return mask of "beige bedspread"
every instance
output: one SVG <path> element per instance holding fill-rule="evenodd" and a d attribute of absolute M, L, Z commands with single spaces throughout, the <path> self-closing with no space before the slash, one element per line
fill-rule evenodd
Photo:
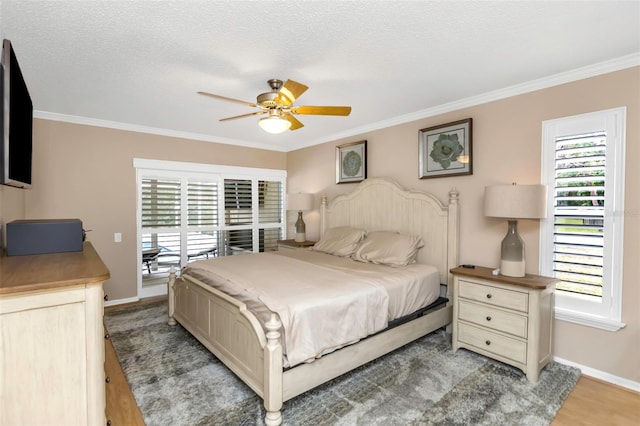
<path fill-rule="evenodd" d="M 182 272 L 217 288 L 246 303 L 262 322 L 266 321 L 270 311 L 277 313 L 282 321 L 284 337 L 285 367 L 308 361 L 384 329 L 390 320 L 409 313 L 429 304 L 438 297 L 437 269 L 424 265 L 411 265 L 405 268 L 394 268 L 378 265 L 367 264 L 307 250 L 287 250 L 282 252 L 260 253 L 238 256 L 230 256 L 190 263 Z M 424 284 L 425 275 L 435 275 L 436 286 Z"/>

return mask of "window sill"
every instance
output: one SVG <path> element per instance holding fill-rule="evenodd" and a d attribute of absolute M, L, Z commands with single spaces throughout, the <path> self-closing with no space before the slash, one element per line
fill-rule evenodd
<path fill-rule="evenodd" d="M 601 329 L 614 332 L 623 328 L 627 325 L 619 321 L 608 318 L 584 314 L 584 313 L 556 307 L 555 310 L 555 319 Z"/>

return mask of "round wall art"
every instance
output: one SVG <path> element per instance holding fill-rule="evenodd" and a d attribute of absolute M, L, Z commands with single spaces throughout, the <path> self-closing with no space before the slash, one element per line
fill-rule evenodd
<path fill-rule="evenodd" d="M 344 144 L 337 147 L 336 156 L 336 183 L 350 183 L 359 182 L 366 179 L 366 141 L 360 141 L 358 142 Z"/>

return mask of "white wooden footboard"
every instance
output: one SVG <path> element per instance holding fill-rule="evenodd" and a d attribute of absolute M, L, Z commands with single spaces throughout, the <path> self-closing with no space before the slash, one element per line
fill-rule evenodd
<path fill-rule="evenodd" d="M 452 306 L 447 306 L 401 325 L 387 330 L 329 354 L 325 355 L 311 363 L 302 364 L 284 372 L 283 401 L 286 401 L 317 386 L 382 356 L 438 329 L 444 327 L 452 321 Z"/>
<path fill-rule="evenodd" d="M 265 334 L 260 324 L 253 314 L 248 311 L 245 304 L 191 277 L 185 276 L 178 279 L 172 269 L 168 283 L 169 301 L 169 325 L 175 325 L 176 320 L 205 346 L 257 394 L 263 399 L 266 411 L 265 424 L 269 426 L 281 424 L 282 391 L 283 357 L 279 331 L 281 324 L 275 313 L 265 325 L 269 331 Z"/>

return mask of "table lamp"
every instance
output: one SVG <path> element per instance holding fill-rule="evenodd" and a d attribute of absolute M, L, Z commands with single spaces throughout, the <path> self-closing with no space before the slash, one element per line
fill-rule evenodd
<path fill-rule="evenodd" d="M 547 186 L 541 185 L 514 185 L 498 185 L 485 187 L 484 198 L 484 214 L 489 217 L 504 218 L 508 219 L 508 230 L 501 246 L 501 253 L 500 274 L 513 277 L 525 277 L 525 245 L 517 230 L 517 219 L 540 219 L 546 217 Z"/>
<path fill-rule="evenodd" d="M 313 209 L 313 194 L 297 193 L 292 194 L 288 194 L 287 199 L 287 209 L 289 210 L 298 211 L 298 217 L 295 226 L 295 242 L 302 242 L 306 241 L 306 226 L 303 220 L 303 211 Z"/>

